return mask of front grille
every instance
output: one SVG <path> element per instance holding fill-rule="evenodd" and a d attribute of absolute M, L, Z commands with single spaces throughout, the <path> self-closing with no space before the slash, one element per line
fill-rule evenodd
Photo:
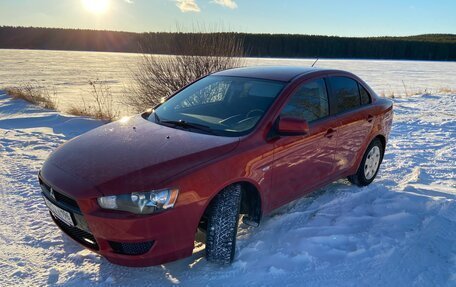
<path fill-rule="evenodd" d="M 55 199 L 56 197 L 57 202 L 60 202 L 68 205 L 76 209 L 79 209 L 79 207 L 76 201 L 75 200 L 68 197 L 56 191 L 54 191 Z"/>
<path fill-rule="evenodd" d="M 63 205 L 71 208 L 71 209 L 80 213 L 81 212 L 79 207 L 76 201 L 73 199 L 59 192 L 54 189 L 52 189 L 52 195 L 51 192 L 51 187 L 40 179 L 40 185 L 44 194 L 49 198 L 53 199 L 58 203 L 63 204 Z"/>
<path fill-rule="evenodd" d="M 154 243 L 154 241 L 150 241 L 137 243 L 124 243 L 109 241 L 109 243 L 114 252 L 117 253 L 127 255 L 139 255 L 147 253 L 150 250 Z"/>
<path fill-rule="evenodd" d="M 98 250 L 100 248 L 99 247 L 94 237 L 91 233 L 88 233 L 88 232 L 73 226 L 71 226 L 62 221 L 56 217 L 51 213 L 51 216 L 56 224 L 68 235 L 76 241 L 85 246 L 89 248 L 94 250 Z"/>

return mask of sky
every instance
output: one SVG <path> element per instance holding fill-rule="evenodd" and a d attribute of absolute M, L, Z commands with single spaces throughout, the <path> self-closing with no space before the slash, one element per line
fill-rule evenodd
<path fill-rule="evenodd" d="M 285 0 L 0 0 L 0 26 L 30 26 L 112 30 L 138 32 L 165 31 L 198 31 L 202 25 L 208 31 L 219 30 L 254 33 L 280 33 L 347 36 L 399 36 L 432 33 L 447 33 L 456 34 L 456 0 Z"/>

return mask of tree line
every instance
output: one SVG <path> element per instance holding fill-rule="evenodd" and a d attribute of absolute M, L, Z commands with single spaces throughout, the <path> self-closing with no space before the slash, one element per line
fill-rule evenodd
<path fill-rule="evenodd" d="M 402 37 L 347 37 L 308 35 L 284 34 L 217 33 L 169 33 L 165 32 L 139 33 L 92 30 L 49 28 L 0 26 L 0 48 L 7 49 L 34 49 L 57 50 L 97 51 L 188 55 L 196 52 L 208 55 L 213 55 L 214 51 L 192 48 L 191 40 L 197 34 L 208 42 L 218 42 L 225 37 L 238 39 L 242 46 L 239 56 L 262 57 L 317 58 L 342 58 L 375 59 L 429 60 L 456 61 L 456 34 L 431 34 Z"/>

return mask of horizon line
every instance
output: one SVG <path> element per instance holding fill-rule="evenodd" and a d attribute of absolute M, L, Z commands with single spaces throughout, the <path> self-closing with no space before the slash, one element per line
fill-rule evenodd
<path fill-rule="evenodd" d="M 1 25 L 0 28 L 25 28 L 48 29 L 75 30 L 88 31 L 111 32 L 124 33 L 139 34 L 158 33 L 171 34 L 175 33 L 188 34 L 194 34 L 198 33 L 203 34 L 231 33 L 237 34 L 258 35 L 289 35 L 312 36 L 334 37 L 341 38 L 401 38 L 433 35 L 446 36 L 456 36 L 456 34 L 450 33 L 431 33 L 417 34 L 397 36 L 386 35 L 368 36 L 345 36 L 322 34 L 310 34 L 288 33 L 278 33 L 256 32 L 247 32 L 225 31 L 202 32 L 192 31 L 147 31 L 141 32 L 133 31 L 117 30 L 99 29 L 81 28 L 59 27 L 30 26 L 21 26 L 5 25 Z"/>

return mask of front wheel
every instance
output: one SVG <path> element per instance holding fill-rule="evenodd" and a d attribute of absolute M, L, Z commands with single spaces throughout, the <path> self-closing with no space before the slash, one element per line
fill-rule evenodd
<path fill-rule="evenodd" d="M 237 184 L 228 187 L 224 189 L 214 198 L 209 207 L 207 220 L 206 241 L 206 257 L 208 261 L 220 264 L 228 264 L 232 262 L 234 258 L 237 231 L 238 227 L 240 209 L 241 193 L 241 186 Z"/>
<path fill-rule="evenodd" d="M 350 182 L 359 186 L 366 186 L 370 184 L 375 178 L 378 172 L 381 162 L 383 158 L 384 150 L 383 146 L 380 140 L 376 137 L 367 148 L 356 174 L 348 177 Z"/>

